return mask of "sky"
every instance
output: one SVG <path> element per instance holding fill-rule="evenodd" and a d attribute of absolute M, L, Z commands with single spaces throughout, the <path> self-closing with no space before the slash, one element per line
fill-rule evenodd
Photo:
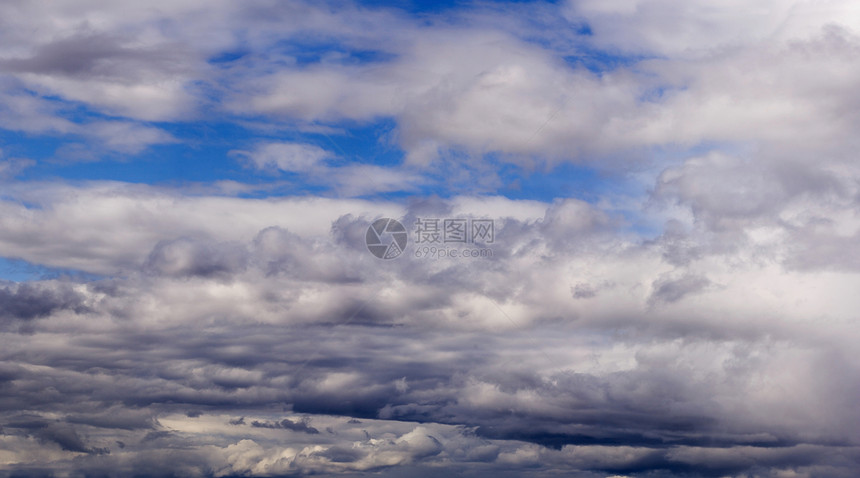
<path fill-rule="evenodd" d="M 353 477 L 632 477 L 846 478 L 860 475 L 860 321 L 860 136 L 860 5 L 848 0 L 656 0 L 470 1 L 7 0 L 0 2 L 0 476 Z"/>

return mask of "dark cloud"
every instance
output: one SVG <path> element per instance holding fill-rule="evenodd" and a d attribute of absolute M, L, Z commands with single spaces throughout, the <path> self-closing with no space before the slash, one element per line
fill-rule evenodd
<path fill-rule="evenodd" d="M 364 456 L 360 451 L 353 448 L 339 447 L 332 447 L 318 454 L 336 463 L 347 463 L 357 461 Z"/>
<path fill-rule="evenodd" d="M 705 277 L 693 275 L 686 275 L 679 278 L 664 277 L 655 281 L 653 285 L 653 291 L 649 300 L 653 303 L 671 303 L 676 302 L 689 295 L 702 291 L 710 285 L 711 281 Z"/>
<path fill-rule="evenodd" d="M 478 334 L 455 337 L 425 335 L 416 343 L 416 328 L 369 328 L 355 325 L 329 328 L 256 326 L 237 332 L 236 328 L 211 329 L 202 336 L 192 329 L 166 331 L 144 341 L 145 347 L 117 349 L 110 343 L 88 342 L 71 362 L 68 351 L 33 348 L 17 358 L 50 366 L 39 374 L 10 370 L 20 402 L 0 401 L 7 412 L 26 405 L 29 409 L 66 413 L 65 425 L 48 427 L 51 422 L 37 415 L 4 424 L 4 429 L 34 430 L 43 440 L 86 453 L 95 453 L 105 446 L 88 444 L 70 424 L 137 435 L 119 435 L 127 450 L 168 449 L 181 437 L 158 427 L 151 414 L 204 422 L 210 414 L 237 411 L 235 417 L 219 421 L 230 427 L 292 432 L 308 436 L 341 436 L 349 432 L 343 426 L 368 429 L 368 444 L 385 436 L 377 419 L 474 427 L 473 441 L 495 447 L 469 453 L 469 460 L 488 462 L 501 459 L 500 444 L 533 443 L 564 454 L 569 447 L 637 447 L 644 455 L 631 461 L 584 465 L 588 469 L 627 474 L 652 472 L 686 473 L 707 468 L 715 473 L 738 472 L 771 463 L 820 463 L 824 454 L 801 459 L 787 451 L 782 460 L 753 460 L 744 465 L 715 458 L 703 465 L 691 454 L 689 465 L 672 457 L 669 451 L 691 446 L 711 450 L 742 446 L 754 450 L 802 446 L 803 442 L 822 443 L 826 435 L 810 436 L 818 425 L 813 424 L 801 433 L 759 420 L 755 414 L 734 418 L 724 413 L 716 403 L 740 392 L 726 385 L 728 374 L 717 380 L 695 377 L 694 372 L 671 357 L 641 357 L 637 369 L 604 375 L 561 373 L 544 376 L 527 371 L 507 342 Z M 268 407 L 272 403 L 288 404 L 296 413 L 313 413 L 317 416 L 361 416 L 361 421 L 343 418 L 340 426 L 312 423 L 308 416 L 268 419 L 244 413 Z M 361 463 L 373 454 L 347 447 L 325 445 L 317 455 L 328 462 L 344 464 Z M 433 457 L 446 440 L 437 437 L 408 457 Z M 258 371 L 244 384 L 225 388 L 216 377 L 238 376 Z M 125 404 L 100 413 L 97 409 L 119 400 Z M 102 360 L 100 351 L 112 351 L 113 366 Z M 191 419 L 185 411 L 190 407 L 204 412 Z M 46 396 L 42 391 L 50 384 L 59 393 Z M 455 354 L 448 359 L 434 356 L 437 350 Z M 172 419 L 161 419 L 159 427 L 172 426 Z M 194 462 L 194 456 L 181 455 L 182 462 Z M 320 433 L 321 426 L 334 429 L 334 433 Z M 750 360 L 738 351 L 736 361 Z M 104 379 L 117 386 L 100 386 Z M 545 351 L 557 350 L 546 342 Z"/>
<path fill-rule="evenodd" d="M 144 263 L 144 270 L 154 273 L 177 277 L 191 277 L 198 276 L 203 277 L 230 276 L 243 270 L 247 265 L 249 258 L 247 250 L 242 245 L 187 238 L 182 238 L 174 240 L 159 242 Z"/>
<path fill-rule="evenodd" d="M 254 258 L 267 275 L 287 275 L 301 278 L 307 281 L 336 282 L 359 282 L 363 275 L 361 270 L 342 260 L 343 251 L 332 247 L 328 243 L 305 239 L 294 233 L 279 227 L 269 227 L 259 232 L 253 242 Z M 367 225 L 366 221 L 344 216 L 333 222 L 332 229 L 336 239 L 343 234 L 341 228 L 345 221 L 353 221 L 348 227 L 351 231 L 348 240 L 338 241 L 360 251 L 364 246 L 364 237 Z M 357 234 L 356 230 L 361 230 L 361 234 Z"/>
<path fill-rule="evenodd" d="M 119 36 L 89 32 L 74 35 L 37 46 L 31 56 L 23 58 L 0 58 L 0 70 L 19 73 L 53 74 L 88 77 L 119 76 L 124 77 L 139 71 L 164 68 L 177 70 L 182 66 L 180 52 L 175 48 L 145 49 L 123 46 L 128 41 Z"/>
<path fill-rule="evenodd" d="M 37 416 L 31 417 L 18 417 L 4 424 L 5 428 L 8 428 L 22 431 L 27 434 L 35 437 L 42 442 L 47 443 L 51 443 L 66 451 L 91 454 L 105 454 L 110 452 L 107 448 L 102 448 L 92 447 L 86 444 L 84 440 L 75 429 L 69 424 L 64 422 L 47 420 Z"/>
<path fill-rule="evenodd" d="M 700 452 L 745 447 L 757 455 L 771 449 L 800 450 L 803 446 L 856 448 L 849 431 L 860 417 L 848 411 L 858 381 L 845 381 L 854 369 L 843 356 L 822 355 L 818 346 L 784 329 L 776 340 L 766 322 L 749 325 L 754 332 L 698 314 L 676 321 L 662 311 L 707 291 L 720 292 L 707 277 L 677 264 L 633 281 L 622 275 L 593 275 L 577 265 L 575 274 L 559 274 L 565 263 L 600 253 L 605 225 L 576 219 L 592 217 L 585 204 L 573 203 L 571 211 L 546 215 L 538 222 L 500 220 L 499 256 L 482 263 L 378 261 L 337 232 L 367 226 L 368 218 L 341 216 L 329 237 L 308 238 L 281 228 L 263 229 L 247 244 L 186 239 L 160 243 L 139 275 L 81 285 L 46 283 L 7 286 L 8 294 L 44 298 L 33 291 L 75 290 L 71 306 L 46 308 L 37 333 L 4 349 L 4 367 L 0 369 L 0 413 L 13 437 L 27 434 L 89 456 L 77 469 L 108 470 L 117 453 L 96 455 L 122 441 L 124 454 L 169 460 L 249 474 L 261 474 L 243 466 L 286 451 L 274 437 L 284 433 L 304 442 L 288 452 L 303 457 L 294 468 L 267 468 L 269 474 L 357 472 L 448 460 L 482 464 L 495 472 L 512 467 L 550 474 L 563 470 L 628 474 L 744 473 L 765 467 L 830 465 L 830 454 L 797 458 L 792 450 L 771 461 L 758 457 L 742 463 Z M 797 369 L 779 380 L 805 391 L 778 404 L 758 395 L 760 375 L 793 366 Z M 628 292 L 641 295 L 630 316 L 571 314 L 567 311 L 588 303 L 598 311 Z M 663 252 L 660 239 L 628 248 L 624 260 L 660 261 Z M 76 314 L 93 332 L 58 336 L 50 332 L 68 327 L 62 312 L 86 303 Z M 546 230 L 581 227 L 578 246 L 555 248 L 564 235 L 545 239 Z M 812 417 L 799 412 L 813 401 L 833 404 Z M 458 431 L 447 436 L 436 430 L 411 434 L 418 425 Z M 542 273 L 516 276 L 517 261 Z M 814 373 L 797 365 L 819 363 L 831 373 Z M 24 408 L 33 414 L 29 424 L 15 416 Z M 524 303 L 533 314 L 517 312 L 515 300 Z M 156 476 L 163 469 L 147 464 Z M 737 397 L 753 397 L 741 406 Z"/>
<path fill-rule="evenodd" d="M 73 413 L 64 418 L 69 424 L 76 424 L 87 425 L 98 428 L 131 430 L 140 429 L 152 429 L 157 423 L 152 410 L 142 409 L 135 409 L 119 407 L 112 407 L 106 410 L 89 413 Z"/>
<path fill-rule="evenodd" d="M 150 431 L 143 437 L 142 441 L 143 443 L 148 442 L 156 441 L 166 439 L 172 436 L 172 432 L 164 430 L 160 430 L 158 431 Z"/>
<path fill-rule="evenodd" d="M 57 283 L 23 283 L 0 285 L 0 319 L 30 320 L 48 316 L 56 311 L 65 309 L 80 313 L 86 310 L 83 296 L 69 284 Z"/>
<path fill-rule="evenodd" d="M 251 426 L 258 428 L 283 429 L 305 433 L 312 434 L 317 434 L 320 432 L 315 428 L 310 426 L 310 417 L 302 417 L 302 419 L 298 421 L 293 421 L 289 419 L 284 419 L 280 421 L 272 422 L 267 422 L 255 421 L 251 422 Z"/>

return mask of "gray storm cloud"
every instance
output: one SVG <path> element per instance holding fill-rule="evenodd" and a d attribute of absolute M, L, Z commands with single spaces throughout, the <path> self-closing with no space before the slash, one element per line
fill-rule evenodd
<path fill-rule="evenodd" d="M 28 322 L 27 336 L 8 326 L 4 334 L 4 439 L 18 463 L 13 469 L 76 467 L 92 473 L 134 469 L 156 456 L 182 461 L 192 474 L 289 474 L 385 471 L 447 463 L 466 468 L 480 462 L 494 470 L 578 470 L 629 475 L 644 470 L 719 476 L 759 469 L 807 470 L 827 476 L 847 476 L 858 461 L 855 427 L 860 419 L 852 402 L 860 386 L 852 353 L 852 304 L 842 292 L 808 294 L 806 290 L 856 278 L 785 272 L 779 264 L 732 264 L 730 259 L 755 248 L 745 240 L 680 266 L 664 256 L 675 238 L 626 243 L 594 207 L 576 201 L 535 208 L 522 217 L 496 216 L 510 200 L 472 213 L 496 218 L 495 257 L 463 260 L 375 259 L 349 230 L 365 230 L 374 217 L 333 214 L 328 231 L 294 233 L 283 227 L 258 230 L 245 243 L 187 236 L 158 242 L 140 253 L 140 271 L 78 285 L 62 280 L 7 286 L 2 291 L 5 321 Z M 469 198 L 413 206 L 424 216 L 455 213 Z M 143 469 L 154 475 L 167 469 L 148 462 Z M 220 212 L 198 205 L 196 217 Z M 119 250 L 113 259 L 122 264 L 127 253 Z M 400 217 L 415 217 L 417 212 L 404 208 Z M 566 231 L 570 247 L 560 247 Z"/>

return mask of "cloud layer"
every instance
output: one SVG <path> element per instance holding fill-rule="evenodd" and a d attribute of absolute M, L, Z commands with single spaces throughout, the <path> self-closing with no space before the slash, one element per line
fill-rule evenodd
<path fill-rule="evenodd" d="M 850 2 L 691 2 L 683 7 L 663 1 L 471 4 L 416 13 L 394 8 L 290 2 L 172 2 L 6 2 L 0 9 L 0 255 L 45 268 L 38 280 L 0 282 L 0 474 L 12 476 L 439 476 L 575 476 L 853 477 L 860 468 L 860 371 L 856 291 L 860 283 L 857 144 L 858 11 Z M 493 242 L 445 247 L 489 250 L 475 257 L 431 256 L 416 239 L 415 223 L 427 219 L 492 220 Z M 172 146 L 210 168 L 212 181 L 186 184 L 178 175 L 134 182 L 106 175 L 98 162 L 117 159 L 117 168 L 149 164 Z M 575 197 L 530 197 L 515 186 L 535 173 L 551 178 L 567 166 L 596 179 Z M 408 228 L 410 244 L 396 260 L 378 260 L 365 247 L 367 227 L 380 217 L 397 218 Z M 243 137 L 210 159 L 203 147 L 231 128 L 241 128 Z M 83 162 L 91 168 L 62 178 L 29 175 Z M 33 160 L 23 145 L 29 139 L 57 147 Z"/>
<path fill-rule="evenodd" d="M 166 199 L 162 191 L 137 189 L 111 191 L 112 214 L 89 226 L 105 237 L 122 233 L 127 250 L 106 250 L 86 264 L 91 272 L 122 271 L 122 275 L 77 285 L 62 279 L 7 286 L 2 289 L 6 436 L 15 466 L 73 467 L 91 472 L 133 468 L 166 450 L 192 474 L 291 474 L 381 470 L 438 464 L 504 470 L 560 471 L 568 469 L 629 474 L 646 470 L 719 476 L 756 470 L 847 477 L 857 465 L 857 362 L 853 357 L 856 273 L 828 268 L 794 269 L 795 258 L 778 254 L 784 243 L 763 249 L 743 234 L 677 258 L 690 232 L 678 231 L 645 243 L 623 237 L 608 215 L 581 201 L 567 200 L 543 207 L 500 198 L 462 198 L 390 209 L 393 216 L 408 218 L 466 214 L 494 219 L 497 229 L 492 258 L 429 259 L 408 254 L 391 261 L 379 261 L 366 250 L 362 236 L 375 215 L 337 212 L 357 209 L 353 201 L 316 204 L 329 227 L 289 226 L 278 217 L 304 217 L 308 202 L 223 199 L 216 206 L 190 198 Z M 100 245 L 65 241 L 53 260 L 48 246 L 33 244 L 44 263 L 65 267 L 69 256 L 87 256 Z M 49 217 L 67 194 L 86 196 L 88 189 L 57 192 L 57 204 L 43 204 L 30 223 L 51 226 Z M 233 208 L 259 213 L 264 226 L 215 221 Z M 141 205 L 156 204 L 148 226 L 135 228 Z M 169 211 L 186 211 L 199 222 L 177 227 Z M 93 211 L 84 199 L 63 214 L 72 218 L 74 209 Z"/>

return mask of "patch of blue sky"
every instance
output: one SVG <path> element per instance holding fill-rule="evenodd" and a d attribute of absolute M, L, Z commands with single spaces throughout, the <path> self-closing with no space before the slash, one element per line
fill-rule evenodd
<path fill-rule="evenodd" d="M 36 264 L 20 259 L 0 257 L 0 280 L 19 282 L 68 278 L 80 282 L 87 282 L 102 279 L 103 277 L 99 275 L 76 270 L 59 268 L 54 268 Z"/>
<path fill-rule="evenodd" d="M 380 49 L 365 48 L 359 45 L 352 45 L 335 37 L 323 36 L 315 36 L 311 37 L 298 35 L 279 40 L 267 47 L 265 51 L 252 56 L 242 49 L 237 49 L 225 54 L 219 54 L 209 59 L 210 63 L 221 66 L 227 66 L 245 61 L 251 62 L 263 58 L 268 65 L 279 62 L 297 67 L 306 67 L 320 63 L 333 64 L 354 65 L 389 62 L 397 58 L 393 52 Z"/>
<path fill-rule="evenodd" d="M 242 59 L 246 57 L 250 52 L 245 49 L 235 49 L 235 50 L 219 52 L 219 53 L 209 58 L 207 61 L 212 64 L 228 64 Z"/>
<path fill-rule="evenodd" d="M 290 51 L 291 55 L 296 61 L 296 65 L 300 67 L 323 63 L 336 63 L 346 65 L 355 65 L 386 62 L 396 58 L 395 54 L 378 50 L 352 49 L 340 44 L 332 44 L 328 45 L 324 44 L 304 45 L 295 45 L 296 50 Z"/>
<path fill-rule="evenodd" d="M 499 192 L 510 199 L 524 199 L 548 202 L 558 198 L 574 198 L 595 204 L 615 183 L 615 178 L 610 178 L 592 168 L 572 163 L 563 163 L 548 169 L 542 169 L 531 172 L 524 171 L 518 167 L 504 167 L 500 169 L 501 175 L 504 185 Z"/>
<path fill-rule="evenodd" d="M 359 124 L 350 124 L 330 125 L 336 130 L 342 133 L 305 133 L 304 138 L 313 139 L 313 143 L 331 152 L 334 158 L 328 163 L 335 166 L 360 163 L 381 166 L 395 166 L 401 163 L 403 159 L 403 151 L 394 143 L 397 125 L 393 118 L 381 118 L 375 121 Z"/>
<path fill-rule="evenodd" d="M 578 48 L 576 54 L 568 55 L 563 57 L 566 63 L 575 68 L 584 68 L 598 75 L 614 71 L 621 68 L 629 68 L 644 60 L 652 58 L 644 55 L 623 55 L 582 45 Z"/>
<path fill-rule="evenodd" d="M 486 0 L 482 1 L 468 0 L 358 0 L 359 5 L 371 7 L 377 7 L 396 8 L 414 14 L 442 12 L 456 8 L 460 9 L 471 6 L 478 6 L 516 4 L 558 4 L 559 0 Z"/>
<path fill-rule="evenodd" d="M 362 6 L 372 8 L 388 8 L 400 10 L 412 14 L 420 14 L 437 13 L 474 4 L 474 1 L 462 0 L 359 0 L 357 3 Z M 508 4 L 514 2 L 504 2 Z"/>
<path fill-rule="evenodd" d="M 51 134 L 33 133 L 3 129 L 0 129 L 0 146 L 3 152 L 3 157 L 7 159 L 12 158 L 28 159 L 36 161 L 50 159 L 58 147 L 66 142 L 67 139 Z"/>
<path fill-rule="evenodd" d="M 0 129 L 0 139 L 5 157 L 18 157 L 36 160 L 38 164 L 21 172 L 17 179 L 27 181 L 53 180 L 84 181 L 97 180 L 180 187 L 228 180 L 255 186 L 240 195 L 255 197 L 316 194 L 335 195 L 334 190 L 309 175 L 258 170 L 229 152 L 236 150 L 252 151 L 261 142 L 293 142 L 314 144 L 332 153 L 325 165 L 333 168 L 361 164 L 399 169 L 405 155 L 396 143 L 396 121 L 390 117 L 364 123 L 344 122 L 322 125 L 331 132 L 317 131 L 272 121 L 266 118 L 233 117 L 223 114 L 212 114 L 211 119 L 183 122 L 141 123 L 164 129 L 176 138 L 178 142 L 151 146 L 137 154 L 112 153 L 86 142 L 86 138 L 48 134 L 28 134 Z M 587 166 L 564 163 L 547 170 L 530 171 L 508 164 L 490 155 L 481 159 L 482 165 L 469 170 L 468 161 L 454 161 L 465 169 L 465 181 L 448 180 L 456 171 L 417 171 L 427 179 L 416 185 L 404 185 L 403 190 L 368 194 L 364 197 L 400 198 L 416 195 L 435 195 L 446 197 L 462 194 L 500 194 L 511 198 L 549 201 L 561 197 L 574 197 L 594 203 L 617 178 L 608 179 Z M 51 99 L 61 105 L 67 119 L 80 124 L 92 121 L 110 121 L 118 118 L 89 110 L 77 104 Z M 469 179 L 483 175 L 490 168 L 499 179 L 494 183 L 476 184 Z M 83 160 L 70 153 L 84 149 L 94 155 Z M 607 65 L 616 63 L 602 58 Z"/>
<path fill-rule="evenodd" d="M 135 155 L 111 153 L 92 148 L 94 156 L 79 160 L 74 152 L 81 149 L 91 149 L 85 143 L 64 142 L 53 138 L 39 137 L 18 144 L 32 150 L 38 150 L 50 142 L 55 147 L 53 151 L 43 151 L 48 155 L 36 159 L 31 153 L 27 157 L 40 160 L 36 166 L 26 169 L 17 178 L 21 180 L 47 180 L 60 179 L 72 181 L 104 181 L 108 180 L 142 184 L 157 184 L 169 181 L 212 181 L 236 175 L 236 164 L 227 164 L 225 148 L 209 144 L 199 144 L 194 138 L 183 138 L 183 144 L 155 145 Z"/>
<path fill-rule="evenodd" d="M 334 168 L 356 165 L 369 165 L 397 169 L 402 168 L 404 153 L 393 141 L 396 125 L 392 119 L 383 119 L 372 123 L 341 128 L 342 134 L 328 133 L 305 133 L 289 130 L 266 134 L 253 134 L 246 128 L 231 122 L 191 122 L 159 125 L 178 138 L 180 142 L 153 146 L 134 156 L 86 162 L 58 162 L 52 153 L 63 141 L 52 137 L 35 137 L 15 142 L 18 155 L 39 160 L 39 164 L 22 172 L 18 178 L 22 180 L 49 180 L 60 179 L 72 181 L 100 180 L 179 187 L 189 184 L 203 184 L 226 180 L 260 186 L 252 195 L 303 195 L 313 193 L 327 194 L 325 185 L 301 173 L 288 173 L 256 169 L 231 151 L 252 151 L 259 143 L 276 142 L 296 142 L 316 145 L 332 153 L 324 165 Z M 593 203 L 611 182 L 589 167 L 564 162 L 552 168 L 532 171 L 500 161 L 491 154 L 481 159 L 483 167 L 490 167 L 499 178 L 499 182 L 481 187 L 467 178 L 462 185 L 446 179 L 455 175 L 455 171 L 433 169 L 421 172 L 428 181 L 421 185 L 405 185 L 402 191 L 380 193 L 392 198 L 418 194 L 434 194 L 446 197 L 461 194 L 500 194 L 511 198 L 549 201 L 558 197 L 575 197 Z M 467 177 L 484 175 L 477 166 L 471 171 L 463 170 Z M 290 185 L 267 188 L 263 185 L 282 181 Z M 453 167 L 468 167 L 468 163 L 455 161 Z"/>

